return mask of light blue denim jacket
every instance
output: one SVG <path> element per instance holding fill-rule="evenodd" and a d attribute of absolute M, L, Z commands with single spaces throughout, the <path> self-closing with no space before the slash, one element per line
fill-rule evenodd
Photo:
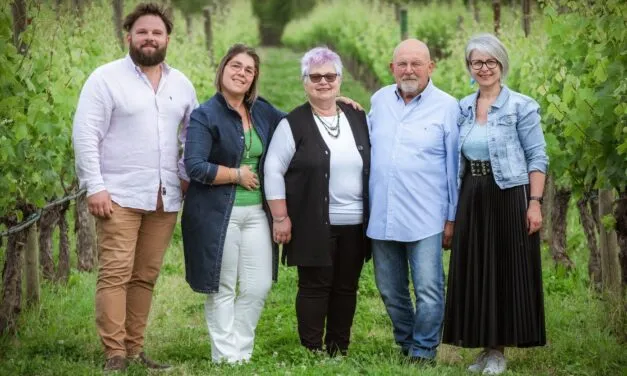
<path fill-rule="evenodd" d="M 504 85 L 499 95 L 488 111 L 487 124 L 488 146 L 493 175 L 497 184 L 501 189 L 505 189 L 529 183 L 529 172 L 536 171 L 546 173 L 548 165 L 548 158 L 545 151 L 546 144 L 540 122 L 540 110 L 537 102 L 526 96 L 508 89 Z M 461 151 L 462 146 L 471 129 L 475 125 L 477 92 L 460 100 L 460 107 L 461 115 L 458 120 L 460 139 L 458 146 L 459 160 L 458 187 L 461 187 L 461 180 L 464 175 L 466 167 L 466 159 Z"/>

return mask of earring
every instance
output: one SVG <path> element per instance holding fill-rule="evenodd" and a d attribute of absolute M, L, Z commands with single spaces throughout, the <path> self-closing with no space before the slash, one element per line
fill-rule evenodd
<path fill-rule="evenodd" d="M 472 76 L 470 79 L 470 86 L 472 87 L 476 82 L 476 81 Z"/>

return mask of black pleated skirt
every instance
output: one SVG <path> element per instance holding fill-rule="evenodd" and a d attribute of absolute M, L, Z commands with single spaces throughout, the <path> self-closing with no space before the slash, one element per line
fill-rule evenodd
<path fill-rule="evenodd" d="M 478 347 L 522 347 L 541 346 L 546 343 L 539 231 L 528 236 L 526 214 L 529 194 L 528 186 L 519 186 L 502 190 L 496 184 L 492 175 L 478 176 L 466 175 L 462 183 L 457 212 L 449 271 L 444 324 L 443 342 L 457 346 L 473 348 Z"/>

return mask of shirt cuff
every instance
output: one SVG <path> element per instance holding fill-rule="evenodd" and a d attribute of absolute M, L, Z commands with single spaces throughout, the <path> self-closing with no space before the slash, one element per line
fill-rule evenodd
<path fill-rule="evenodd" d="M 105 184 L 96 184 L 92 186 L 88 186 L 86 196 L 88 197 L 100 192 L 106 190 L 106 187 L 103 185 Z"/>
<path fill-rule="evenodd" d="M 548 163 L 547 163 L 543 161 L 536 161 L 528 165 L 528 170 L 529 172 L 538 171 L 543 173 L 546 174 Z"/>
<path fill-rule="evenodd" d="M 453 205 L 449 204 L 448 207 L 448 213 L 447 220 L 452 222 L 455 221 L 456 209 L 456 205 Z"/>
<path fill-rule="evenodd" d="M 179 179 L 183 180 L 189 183 L 190 181 L 190 179 L 185 170 L 186 169 L 179 169 L 178 171 L 178 175 Z"/>
<path fill-rule="evenodd" d="M 276 194 L 274 195 L 267 195 L 266 193 L 266 200 L 270 201 L 271 200 L 282 200 L 286 199 L 285 195 Z"/>

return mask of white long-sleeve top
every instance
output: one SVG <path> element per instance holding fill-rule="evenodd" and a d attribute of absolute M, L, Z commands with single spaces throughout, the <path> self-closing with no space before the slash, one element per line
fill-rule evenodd
<path fill-rule="evenodd" d="M 180 144 L 179 132 L 183 143 L 191 112 L 198 104 L 193 86 L 186 76 L 179 71 L 162 63 L 162 75 L 156 93 L 147 77 L 128 55 L 124 58 L 107 64 L 96 69 L 87 80 L 81 92 L 73 124 L 73 140 L 77 173 L 81 188 L 86 188 L 88 196 L 104 190 L 109 192 L 113 201 L 123 207 L 147 210 L 156 210 L 159 185 L 161 188 L 164 210 L 169 212 L 178 211 L 181 205 L 181 196 L 178 166 Z"/>
<path fill-rule="evenodd" d="M 363 190 L 362 173 L 363 161 L 357 149 L 351 128 L 345 115 L 340 113 L 340 135 L 336 138 L 331 137 L 319 120 L 315 119 L 318 129 L 330 151 L 329 206 L 329 220 L 332 225 L 348 225 L 361 224 L 363 220 L 362 214 L 363 208 L 362 194 Z M 296 151 L 294 139 L 288 120 L 284 117 L 278 125 L 270 143 L 266 157 L 264 168 L 264 189 L 267 200 L 286 199 L 284 176 Z M 322 118 L 328 123 L 336 121 L 336 116 Z"/>

